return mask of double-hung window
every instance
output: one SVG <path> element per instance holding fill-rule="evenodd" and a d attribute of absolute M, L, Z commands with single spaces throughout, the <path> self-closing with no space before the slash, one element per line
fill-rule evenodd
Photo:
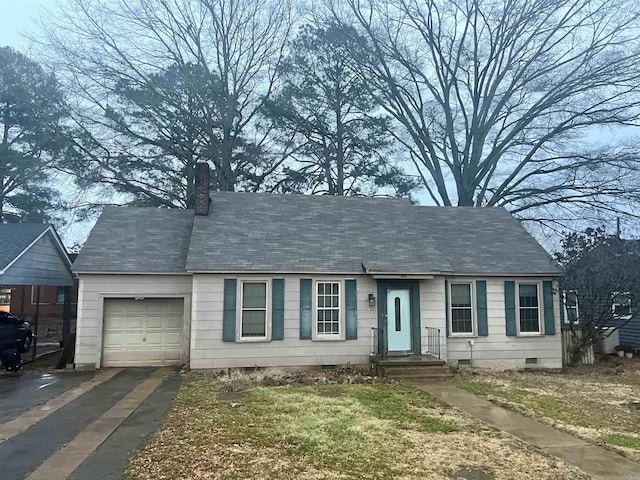
<path fill-rule="evenodd" d="M 65 300 L 65 287 L 59 287 L 61 286 L 57 287 L 56 298 L 56 303 L 59 304 L 64 304 Z"/>
<path fill-rule="evenodd" d="M 518 303 L 517 308 L 519 324 L 519 332 L 523 334 L 529 334 L 531 333 L 538 334 L 542 333 L 540 320 L 541 316 L 539 284 L 535 283 L 518 283 Z"/>
<path fill-rule="evenodd" d="M 240 337 L 244 339 L 268 339 L 268 319 L 267 310 L 268 304 L 267 299 L 268 283 L 265 281 L 243 281 L 241 284 L 241 316 Z"/>
<path fill-rule="evenodd" d="M 326 336 L 338 337 L 342 334 L 341 329 L 341 282 L 319 281 L 316 284 L 316 303 L 315 307 L 316 317 L 316 327 L 315 329 L 317 337 L 328 337 Z"/>
<path fill-rule="evenodd" d="M 632 313 L 631 308 L 632 304 L 631 297 L 629 292 L 614 292 L 612 295 L 612 309 L 614 318 L 619 318 L 626 319 L 630 318 Z"/>
<path fill-rule="evenodd" d="M 563 292 L 564 308 L 564 323 L 579 323 L 579 317 L 578 296 L 577 291 L 570 290 Z"/>
<path fill-rule="evenodd" d="M 474 321 L 472 297 L 472 283 L 452 283 L 450 286 L 450 307 L 451 329 L 452 334 L 474 334 Z"/>
<path fill-rule="evenodd" d="M 9 305 L 11 302 L 11 288 L 0 288 L 0 304 L 5 305 Z"/>

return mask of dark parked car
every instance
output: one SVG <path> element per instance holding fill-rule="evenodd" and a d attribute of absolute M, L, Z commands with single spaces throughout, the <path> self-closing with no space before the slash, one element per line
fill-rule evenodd
<path fill-rule="evenodd" d="M 5 312 L 0 312 L 0 351 L 17 349 L 20 353 L 24 353 L 30 350 L 33 339 L 32 331 L 29 323 L 21 320 L 13 314 Z"/>

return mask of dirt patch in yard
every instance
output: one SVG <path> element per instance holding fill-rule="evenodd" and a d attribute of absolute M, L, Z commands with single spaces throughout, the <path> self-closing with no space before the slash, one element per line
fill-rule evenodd
<path fill-rule="evenodd" d="M 299 479 L 441 479 L 445 478 L 492 479 L 587 479 L 584 473 L 453 408 L 417 389 L 393 382 L 357 378 L 360 373 L 320 372 L 266 372 L 234 373 L 215 375 L 190 374 L 182 386 L 175 403 L 163 426 L 131 463 L 126 474 L 129 479 L 220 479 L 224 478 Z M 267 385 L 275 381 L 284 385 Z"/>
<path fill-rule="evenodd" d="M 594 443 L 616 450 L 640 462 L 640 359 L 624 359 L 607 357 L 594 365 L 553 371 L 485 372 L 464 373 L 458 376 L 459 386 L 524 414 L 539 418 L 549 424 Z"/>

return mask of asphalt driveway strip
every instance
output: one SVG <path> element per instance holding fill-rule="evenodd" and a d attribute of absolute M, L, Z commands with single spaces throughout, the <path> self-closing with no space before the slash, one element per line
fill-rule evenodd
<path fill-rule="evenodd" d="M 69 478 L 71 480 L 114 480 L 123 478 L 124 471 L 133 455 L 144 446 L 149 435 L 159 428 L 169 408 L 182 381 L 182 377 L 175 372 L 167 378 L 120 426 L 100 447 L 77 468 Z"/>
<path fill-rule="evenodd" d="M 152 368 L 128 368 L 119 372 L 111 379 L 93 388 L 15 437 L 0 443 L 0 463 L 2 470 L 0 477 L 4 480 L 14 480 L 23 479 L 63 446 L 67 444 L 99 418 L 157 370 Z M 146 420 L 156 419 L 157 425 L 161 421 L 175 391 L 170 392 L 170 387 L 178 388 L 180 376 L 175 375 L 176 379 L 165 386 L 166 380 L 158 390 L 150 395 L 143 403 L 125 422 L 130 422 L 129 427 L 118 433 L 119 428 L 112 434 L 126 451 L 132 451 L 139 447 L 153 427 L 146 424 Z M 64 387 L 71 388 L 92 377 L 90 372 L 88 375 L 64 375 L 56 391 L 60 394 Z M 84 479 L 97 478 L 121 478 L 124 468 L 120 465 L 124 460 L 109 459 L 113 471 L 107 472 L 106 462 L 101 474 L 110 475 L 116 470 L 115 476 L 107 477 L 95 477 L 91 474 L 75 477 Z M 32 381 L 31 391 L 47 378 Z M 43 397 L 38 401 L 29 401 L 32 406 L 43 402 Z M 16 397 L 12 392 L 13 401 L 8 405 L 14 405 Z M 11 384 L 8 384 L 5 391 L 9 393 Z M 165 410 L 156 412 L 159 405 Z M 13 410 L 13 416 L 20 411 Z M 136 424 L 135 418 L 140 419 Z M 110 443 L 110 438 L 105 443 Z"/>
<path fill-rule="evenodd" d="M 26 374 L 20 372 L 13 374 L 0 375 L 0 423 L 3 423 L 23 413 L 28 410 L 44 403 L 48 400 L 68 390 L 76 387 L 94 376 L 95 372 L 69 372 L 55 374 L 41 373 Z"/>

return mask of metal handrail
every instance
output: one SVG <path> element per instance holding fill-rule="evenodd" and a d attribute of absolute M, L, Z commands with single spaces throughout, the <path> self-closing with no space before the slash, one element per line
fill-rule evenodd
<path fill-rule="evenodd" d="M 427 335 L 427 354 L 432 355 L 440 359 L 441 354 L 440 347 L 440 329 L 431 327 L 425 327 Z"/>
<path fill-rule="evenodd" d="M 384 358 L 387 356 L 387 352 L 386 339 L 384 333 L 384 328 L 372 327 L 372 355 L 377 357 Z"/>

